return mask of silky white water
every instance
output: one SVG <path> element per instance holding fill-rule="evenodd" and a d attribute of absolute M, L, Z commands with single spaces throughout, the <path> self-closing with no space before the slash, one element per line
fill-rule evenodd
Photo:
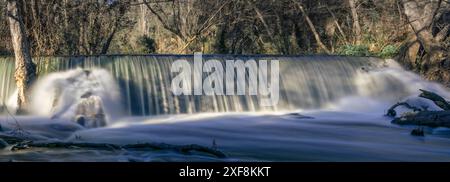
<path fill-rule="evenodd" d="M 47 139 L 80 142 L 100 142 L 122 144 L 150 142 L 161 142 L 173 144 L 198 144 L 211 147 L 214 140 L 219 149 L 228 155 L 227 161 L 423 161 L 450 161 L 450 130 L 443 128 L 426 128 L 426 137 L 411 136 L 410 131 L 415 126 L 398 126 L 390 123 L 391 118 L 384 116 L 386 110 L 394 103 L 405 100 L 418 107 L 426 107 L 430 110 L 440 110 L 432 102 L 417 97 L 420 88 L 433 91 L 448 99 L 450 92 L 439 84 L 425 81 L 415 74 L 404 70 L 394 61 L 369 58 L 321 56 L 314 57 L 257 57 L 253 59 L 271 59 L 275 58 L 280 60 L 280 103 L 276 107 L 262 108 L 258 106 L 258 98 L 246 96 L 172 96 L 169 87 L 172 76 L 169 71 L 171 61 L 181 58 L 191 59 L 189 56 L 126 56 L 122 57 L 56 58 L 40 60 L 39 66 L 41 75 L 33 90 L 32 108 L 33 116 L 10 116 L 5 114 L 0 117 L 0 123 L 6 131 L 16 127 L 16 120 L 30 135 Z M 73 150 L 53 150 L 37 149 L 29 151 L 13 152 L 6 150 L 0 151 L 0 161 L 206 161 L 215 161 L 220 160 L 210 156 L 196 155 L 185 155 L 167 151 L 148 152 Z M 86 129 L 71 121 L 73 106 L 77 99 L 86 92 L 94 93 L 102 98 L 108 119 L 108 126 L 100 128 Z M 8 95 L 6 100 L 14 100 L 14 86 L 7 74 L 1 82 L 2 97 Z M 1 74 L 10 69 L 4 61 L 0 63 Z M 50 119 L 55 113 L 62 116 Z M 89 75 L 84 74 L 86 69 L 91 71 Z M 398 113 L 408 110 L 400 108 Z"/>

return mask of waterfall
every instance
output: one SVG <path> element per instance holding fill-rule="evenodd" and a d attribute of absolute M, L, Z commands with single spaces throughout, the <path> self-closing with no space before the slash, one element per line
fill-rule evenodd
<path fill-rule="evenodd" d="M 3 106 L 7 104 L 10 97 L 13 93 L 15 89 L 15 85 L 14 76 L 13 78 L 15 68 L 14 63 L 14 58 L 10 58 L 0 57 L 0 78 L 1 76 L 0 83 L 0 111 L 2 111 Z"/>
<path fill-rule="evenodd" d="M 176 60 L 182 59 L 193 61 L 193 55 L 123 55 L 115 56 L 41 57 L 33 59 L 37 64 L 39 79 L 43 78 L 50 73 L 70 70 L 78 68 L 89 69 L 100 68 L 106 70 L 114 79 L 120 90 L 120 103 L 125 114 L 142 116 L 151 115 L 187 113 L 210 112 L 235 112 L 250 111 L 312 109 L 325 107 L 329 103 L 335 102 L 342 98 L 356 96 L 373 97 L 379 100 L 384 100 L 396 102 L 399 98 L 403 98 L 415 93 L 418 88 L 430 86 L 420 84 L 414 79 L 419 79 L 417 75 L 405 71 L 399 67 L 388 63 L 382 59 L 367 57 L 321 56 L 262 56 L 203 55 L 204 60 L 214 59 L 224 62 L 228 60 L 279 60 L 280 80 L 280 99 L 277 105 L 270 107 L 260 107 L 258 96 L 240 95 L 232 96 L 226 95 L 206 96 L 186 95 L 176 96 L 171 92 L 171 81 L 177 74 L 170 71 L 171 65 Z M 0 100 L 7 100 L 15 91 L 13 75 L 14 63 L 12 58 L 0 58 Z M 440 86 L 433 86 L 434 90 L 440 90 Z M 204 72 L 203 77 L 208 76 Z"/>

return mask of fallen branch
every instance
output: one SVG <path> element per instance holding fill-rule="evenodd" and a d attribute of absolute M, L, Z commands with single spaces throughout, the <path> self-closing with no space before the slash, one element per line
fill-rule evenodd
<path fill-rule="evenodd" d="M 390 107 L 387 112 L 386 115 L 391 117 L 395 117 L 397 114 L 395 110 L 395 108 L 399 106 L 403 106 L 414 111 L 422 111 L 422 109 L 412 106 L 409 104 L 405 102 L 401 102 L 397 103 Z"/>
<path fill-rule="evenodd" d="M 12 151 L 16 151 L 28 149 L 33 148 L 54 148 L 75 149 L 86 149 L 105 150 L 120 150 L 121 148 L 120 146 L 112 144 L 100 143 L 82 143 L 62 142 L 48 142 L 50 143 L 44 142 L 35 142 L 32 141 L 28 142 L 24 142 L 18 143 L 13 145 L 11 149 Z"/>
<path fill-rule="evenodd" d="M 420 97 L 428 99 L 432 101 L 438 106 L 444 110 L 446 111 L 450 110 L 450 103 L 444 99 L 444 98 L 433 92 L 427 91 L 422 89 L 418 89 L 422 92 L 419 96 Z"/>
<path fill-rule="evenodd" d="M 394 118 L 391 122 L 395 124 L 404 125 L 413 125 L 435 127 L 450 127 L 450 104 L 442 97 L 436 93 L 420 89 L 422 93 L 418 96 L 432 101 L 439 107 L 444 111 L 427 111 L 426 109 L 422 109 L 412 106 L 407 103 L 403 102 L 398 103 L 389 108 L 386 115 L 393 117 L 396 116 L 395 108 L 399 106 L 404 106 L 414 111 L 412 112 L 406 113 L 399 117 Z"/>
<path fill-rule="evenodd" d="M 450 111 L 419 111 L 421 112 L 409 113 L 404 115 L 400 117 L 394 119 L 392 122 L 393 123 L 401 125 L 417 125 L 433 127 L 449 127 L 450 129 Z"/>
<path fill-rule="evenodd" d="M 19 137 L 7 135 L 0 134 L 0 138 L 9 144 L 13 145 L 11 149 L 12 151 L 16 151 L 29 149 L 34 148 L 41 148 L 64 149 L 80 149 L 103 150 L 111 151 L 118 150 L 170 150 L 185 154 L 189 154 L 190 152 L 195 151 L 204 153 L 212 155 L 218 158 L 226 158 L 226 155 L 222 152 L 218 150 L 211 148 L 193 144 L 189 145 L 174 145 L 162 143 L 149 143 L 133 144 L 121 145 L 105 143 L 94 143 L 72 142 L 54 142 L 36 141 L 32 141 Z"/>
<path fill-rule="evenodd" d="M 132 149 L 136 150 L 143 149 L 149 149 L 147 148 L 158 150 L 174 150 L 183 153 L 188 153 L 192 151 L 195 151 L 207 153 L 215 156 L 219 158 L 226 158 L 226 155 L 220 151 L 219 151 L 215 149 L 194 144 L 188 145 L 183 145 L 177 146 L 179 145 L 173 145 L 162 143 L 145 143 L 141 144 L 131 144 L 122 146 L 123 149 Z"/>

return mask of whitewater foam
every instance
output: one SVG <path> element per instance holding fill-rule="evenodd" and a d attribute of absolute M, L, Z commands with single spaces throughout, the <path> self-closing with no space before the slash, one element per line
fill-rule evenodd
<path fill-rule="evenodd" d="M 42 78 L 36 83 L 32 89 L 31 100 L 29 110 L 32 114 L 42 116 L 50 116 L 53 118 L 72 118 L 76 116 L 77 112 L 77 106 L 85 102 L 84 97 L 87 95 L 91 95 L 99 97 L 103 104 L 100 106 L 95 106 L 103 108 L 109 119 L 116 117 L 122 109 L 121 107 L 120 91 L 115 79 L 111 75 L 109 72 L 103 69 L 83 69 L 79 68 L 77 69 L 61 72 L 52 73 Z"/>

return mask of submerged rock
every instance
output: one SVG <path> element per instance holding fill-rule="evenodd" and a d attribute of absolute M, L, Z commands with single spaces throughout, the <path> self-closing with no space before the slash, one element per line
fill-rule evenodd
<path fill-rule="evenodd" d="M 297 119 L 314 119 L 314 117 L 304 115 L 297 113 L 290 113 L 286 115 L 294 117 Z"/>

